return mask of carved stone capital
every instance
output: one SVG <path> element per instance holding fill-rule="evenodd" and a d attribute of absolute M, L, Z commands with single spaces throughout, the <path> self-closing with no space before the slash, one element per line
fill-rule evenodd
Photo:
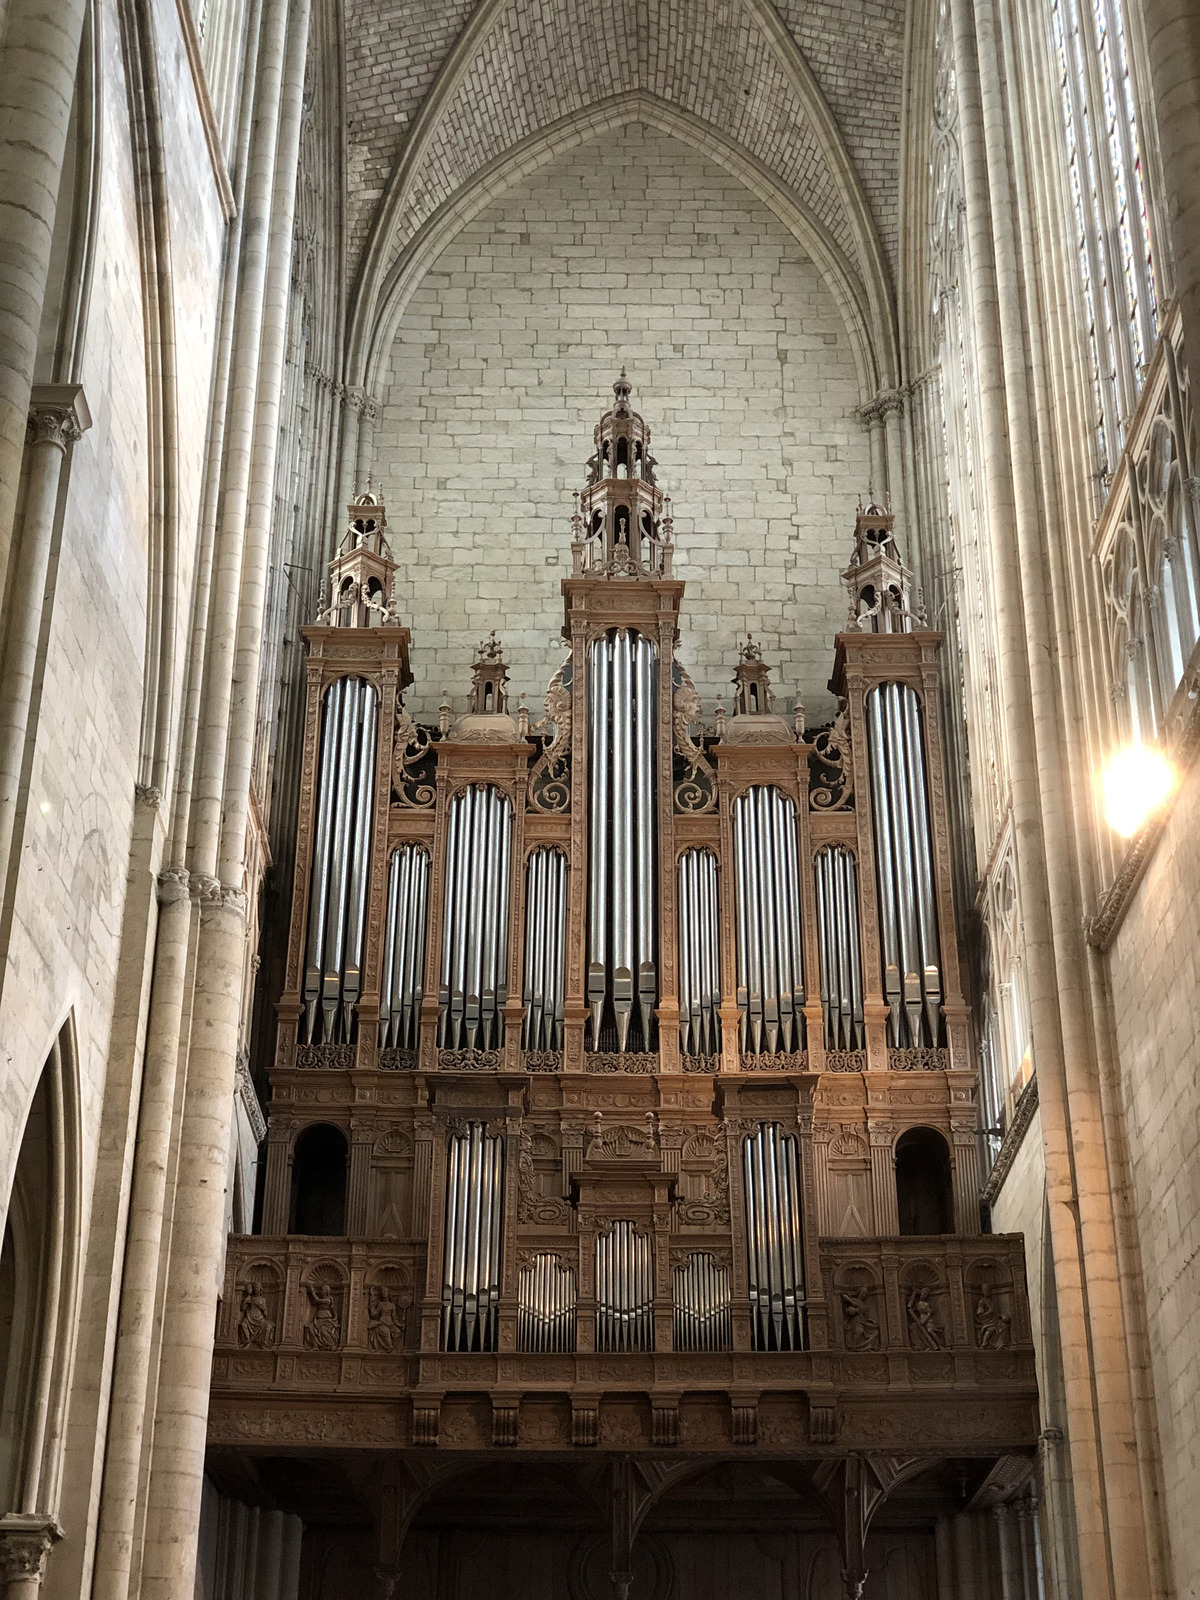
<path fill-rule="evenodd" d="M 0 1578 L 8 1582 L 26 1578 L 41 1579 L 44 1575 L 46 1558 L 53 1545 L 63 1537 L 63 1530 L 54 1518 L 46 1515 L 9 1513 L 0 1518 Z"/>
<path fill-rule="evenodd" d="M 163 797 L 161 789 L 153 785 L 136 784 L 135 789 L 135 798 L 139 804 L 156 811 L 161 804 Z"/>
<path fill-rule="evenodd" d="M 30 443 L 66 449 L 67 444 L 76 442 L 91 425 L 90 412 L 81 385 L 34 385 L 31 395 L 29 414 Z"/>
<path fill-rule="evenodd" d="M 172 904 L 188 899 L 190 895 L 190 875 L 186 869 L 178 867 L 169 867 L 160 871 L 158 879 L 158 898 L 161 905 Z"/>

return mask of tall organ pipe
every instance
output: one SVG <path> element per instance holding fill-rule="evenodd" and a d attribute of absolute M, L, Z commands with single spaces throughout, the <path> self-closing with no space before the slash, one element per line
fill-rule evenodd
<path fill-rule="evenodd" d="M 576 1345 L 576 1283 L 574 1270 L 564 1266 L 556 1254 L 540 1252 L 520 1271 L 518 1289 L 517 1345 L 519 1350 L 542 1353 L 574 1352 Z"/>
<path fill-rule="evenodd" d="M 804 999 L 795 803 L 774 786 L 752 786 L 734 800 L 733 815 L 735 881 L 738 901 L 736 922 L 741 1049 L 755 1052 L 799 1049 L 804 1043 Z"/>
<path fill-rule="evenodd" d="M 710 1055 L 719 1049 L 719 1027 L 720 979 L 718 958 L 719 932 L 717 917 L 717 865 L 715 855 L 707 849 L 690 849 L 681 856 L 678 871 L 678 932 L 681 1048 L 686 1056 Z"/>
<path fill-rule="evenodd" d="M 509 894 L 512 811 L 510 799 L 494 786 L 477 784 L 455 795 L 450 802 L 447 824 L 445 892 L 439 1005 L 438 1042 L 441 1048 L 498 1049 L 503 1037 L 502 1009 L 507 997 Z"/>
<path fill-rule="evenodd" d="M 462 1131 L 452 1135 L 449 1146 L 443 1267 L 443 1344 L 448 1351 L 475 1351 L 495 1349 L 502 1249 L 503 1139 L 488 1132 L 485 1124 L 471 1121 Z"/>
<path fill-rule="evenodd" d="M 596 1238 L 596 1303 L 595 1344 L 598 1351 L 653 1350 L 653 1280 L 650 1238 L 629 1221 L 618 1220 Z"/>
<path fill-rule="evenodd" d="M 525 1013 L 523 1048 L 528 1051 L 554 1051 L 562 1048 L 564 1016 L 565 979 L 566 858 L 559 849 L 544 846 L 533 852 L 529 860 L 526 883 L 525 953 L 523 993 Z"/>
<path fill-rule="evenodd" d="M 915 691 L 903 684 L 881 684 L 868 694 L 863 705 L 868 744 L 873 834 L 876 852 L 884 994 L 890 1008 L 889 1038 L 897 1046 L 935 1045 L 939 1041 L 942 988 L 921 711 Z"/>
<path fill-rule="evenodd" d="M 864 1038 L 864 1022 L 856 866 L 853 854 L 841 845 L 828 845 L 817 852 L 814 860 L 820 966 L 820 989 L 826 1045 L 831 1048 L 862 1049 Z"/>
<path fill-rule="evenodd" d="M 801 1247 L 801 1222 L 799 1168 L 796 1135 L 785 1134 L 777 1123 L 763 1123 L 744 1140 L 744 1167 L 749 1291 L 753 1345 L 758 1350 L 789 1350 L 802 1348 L 804 1292 Z"/>
<path fill-rule="evenodd" d="M 374 797 L 378 703 L 375 687 L 358 678 L 341 678 L 328 687 L 323 706 L 315 837 L 310 882 L 301 1035 L 305 1042 L 345 1042 L 353 1037 L 354 1010 L 361 993 L 361 974 Z"/>
<path fill-rule="evenodd" d="M 602 1035 L 620 1051 L 653 1046 L 653 1011 L 658 999 L 656 841 L 656 661 L 654 645 L 633 630 L 617 630 L 592 644 L 589 658 L 590 862 L 587 1002 L 591 1013 L 593 1049 L 603 1048 Z"/>
<path fill-rule="evenodd" d="M 428 906 L 429 854 L 423 845 L 409 843 L 400 846 L 392 855 L 389 872 L 379 1026 L 381 1048 L 393 1047 L 415 1049 L 418 1043 L 420 1006 L 423 998 Z"/>

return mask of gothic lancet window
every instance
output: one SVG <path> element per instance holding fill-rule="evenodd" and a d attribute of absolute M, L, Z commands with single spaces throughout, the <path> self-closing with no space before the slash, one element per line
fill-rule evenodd
<path fill-rule="evenodd" d="M 1051 17 L 1058 54 L 1076 242 L 1086 311 L 1100 470 L 1106 484 L 1115 471 L 1125 440 L 1125 427 L 1135 408 L 1158 333 L 1157 304 L 1141 156 L 1122 16 L 1116 0 L 1051 0 Z"/>

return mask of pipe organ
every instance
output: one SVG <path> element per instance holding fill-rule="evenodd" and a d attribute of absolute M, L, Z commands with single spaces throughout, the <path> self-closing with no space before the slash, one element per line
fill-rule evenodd
<path fill-rule="evenodd" d="M 935 1127 L 951 1147 L 956 1229 L 979 1230 L 969 1015 L 961 997 L 938 715 L 938 636 L 923 625 L 887 510 L 860 507 L 846 581 L 852 615 L 833 645 L 833 720 L 807 729 L 802 704 L 780 715 L 761 647 L 747 639 L 733 662 L 733 709 L 705 708 L 680 656 L 685 586 L 672 574 L 673 524 L 644 425 L 621 375 L 571 518 L 571 572 L 561 583 L 567 660 L 550 682 L 543 715 L 509 709 L 508 668 L 495 635 L 479 649 L 464 710 L 422 725 L 406 709 L 409 633 L 392 611 L 394 565 L 381 504 L 360 498 L 331 569 L 333 602 L 308 629 L 308 695 L 291 939 L 278 1016 L 263 1233 L 284 1235 L 294 1139 L 315 1121 L 336 1123 L 350 1147 L 346 1229 L 388 1264 L 387 1295 L 404 1294 L 408 1384 L 432 1416 L 451 1383 L 442 1356 L 507 1359 L 549 1362 L 637 1356 L 719 1362 L 758 1352 L 766 1363 L 839 1346 L 843 1303 L 817 1270 L 824 1237 L 897 1234 L 894 1144 L 908 1126 Z"/>

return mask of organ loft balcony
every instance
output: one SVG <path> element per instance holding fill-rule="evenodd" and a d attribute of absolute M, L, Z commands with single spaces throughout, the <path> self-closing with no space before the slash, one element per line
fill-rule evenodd
<path fill-rule="evenodd" d="M 679 656 L 684 585 L 671 576 L 671 520 L 644 425 L 622 373 L 572 521 L 573 573 L 562 582 L 564 656 L 538 717 L 510 713 L 503 643 L 494 636 L 479 648 L 465 714 L 421 726 L 405 708 L 409 636 L 394 613 L 385 506 L 360 500 L 332 568 L 331 603 L 311 628 L 291 926 L 271 1077 L 260 1235 L 230 1239 L 214 1361 L 210 1432 L 214 1464 L 228 1475 L 308 1459 L 353 1481 L 386 1476 L 409 1515 L 439 1473 L 525 1459 L 603 1486 L 612 1530 L 629 1540 L 656 1494 L 716 1464 L 754 1463 L 818 1511 L 838 1538 L 847 1594 L 860 1595 L 869 1522 L 903 1490 L 985 1498 L 1028 1475 L 1039 1430 L 1022 1238 L 981 1232 L 972 1015 L 962 996 L 938 705 L 940 635 L 925 627 L 886 509 L 860 506 L 848 570 L 849 624 L 830 644 L 838 715 L 810 730 L 800 701 L 780 712 L 762 650 L 748 639 L 732 663 L 733 710 L 706 709 Z M 632 1556 L 612 1531 L 613 1592 L 628 1594 Z M 393 1566 L 408 1523 L 386 1522 Z"/>

